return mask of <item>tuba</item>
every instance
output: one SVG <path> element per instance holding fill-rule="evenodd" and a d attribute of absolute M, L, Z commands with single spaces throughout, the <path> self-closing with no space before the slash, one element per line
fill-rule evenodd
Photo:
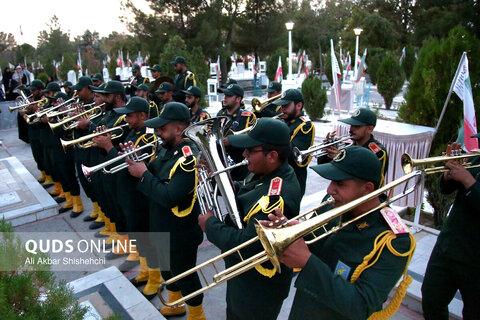
<path fill-rule="evenodd" d="M 213 173 L 209 175 L 206 169 L 198 168 L 199 182 L 197 188 L 197 197 L 203 213 L 207 210 L 212 210 L 215 216 L 223 222 L 228 214 L 237 228 L 242 229 L 242 224 L 235 198 L 235 194 L 233 188 L 233 182 L 228 171 L 235 167 L 248 164 L 249 163 L 245 160 L 233 166 L 225 167 L 226 160 L 225 157 L 225 149 L 222 142 L 224 129 L 228 121 L 228 117 L 216 117 L 196 123 L 185 129 L 184 135 L 192 140 L 198 147 Z M 223 214 L 217 201 L 218 193 L 223 197 L 227 212 L 227 214 Z M 213 178 L 215 182 L 215 186 L 212 182 Z"/>

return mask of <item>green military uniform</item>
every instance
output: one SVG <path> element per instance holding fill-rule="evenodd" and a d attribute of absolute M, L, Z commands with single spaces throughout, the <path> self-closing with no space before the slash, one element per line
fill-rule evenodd
<path fill-rule="evenodd" d="M 292 150 L 294 146 L 300 150 L 305 150 L 313 145 L 315 134 L 315 127 L 308 117 L 306 117 L 303 113 L 291 120 L 286 122 L 290 131 L 290 141 Z M 300 163 L 297 162 L 292 152 L 289 157 L 289 163 L 294 169 L 301 188 L 301 194 L 304 195 L 306 186 L 307 172 L 307 167 L 311 160 L 309 156 L 304 162 Z M 300 91 L 296 89 L 289 89 L 284 92 L 280 100 L 273 102 L 274 105 L 281 106 L 289 105 L 292 102 L 296 104 L 303 101 L 303 97 Z"/>
<path fill-rule="evenodd" d="M 312 254 L 295 282 L 296 292 L 289 319 L 367 319 L 372 313 L 380 311 L 390 292 L 402 274 L 405 276 L 408 264 L 415 247 L 414 240 L 395 212 L 389 208 L 376 211 L 344 227 L 335 233 L 310 245 L 309 248 Z M 377 189 L 381 178 L 381 167 L 373 154 L 358 146 L 352 146 L 340 151 L 332 162 L 311 167 L 325 179 L 340 181 L 356 178 L 372 182 Z M 341 217 L 345 223 L 354 217 L 350 212 Z M 327 229 L 336 224 L 331 222 Z M 332 207 L 327 207 L 321 211 L 326 211 Z"/>
<path fill-rule="evenodd" d="M 445 181 L 442 174 L 439 181 L 440 189 L 443 194 L 449 194 L 457 192 L 454 204 L 444 225 L 435 245 L 428 263 L 422 287 L 423 298 L 422 303 L 425 319 L 449 319 L 448 305 L 459 289 L 464 304 L 462 316 L 466 319 L 480 319 L 480 254 L 480 235 L 479 231 L 480 225 L 480 168 L 467 169 L 476 181 L 467 191 L 461 182 L 452 180 Z M 480 156 L 471 161 L 473 165 L 480 165 Z"/>
<path fill-rule="evenodd" d="M 292 148 L 296 147 L 300 150 L 305 150 L 312 146 L 314 141 L 315 133 L 315 128 L 312 122 L 306 117 L 306 116 L 302 115 L 295 118 L 294 120 L 287 122 L 290 131 L 291 139 L 291 144 Z M 301 192 L 302 196 L 304 195 L 306 186 L 307 172 L 307 167 L 311 160 L 311 158 L 302 163 L 298 163 L 291 152 L 289 159 L 289 164 L 293 167 L 301 188 Z"/>
<path fill-rule="evenodd" d="M 192 113 L 192 106 L 187 105 L 188 108 L 189 106 L 191 118 L 190 119 L 191 123 L 196 123 L 210 118 L 210 115 L 205 111 L 199 107 L 195 113 Z M 186 95 L 191 95 L 195 97 L 197 97 L 201 99 L 202 96 L 200 88 L 199 88 L 195 86 L 191 86 L 186 90 L 181 91 Z"/>
<path fill-rule="evenodd" d="M 299 185 L 293 170 L 285 160 L 278 168 L 262 177 L 255 176 L 251 172 L 244 183 L 235 182 L 236 200 L 244 229 L 238 230 L 227 217 L 226 224 L 213 217 L 208 219 L 206 223 L 206 233 L 208 240 L 217 246 L 224 252 L 241 244 L 257 235 L 254 225 L 254 220 L 268 220 L 268 216 L 277 206 L 283 209 L 283 213 L 290 218 L 298 214 L 301 199 Z M 292 270 L 282 264 L 281 273 L 276 272 L 272 264 L 267 262 L 232 279 L 227 282 L 227 319 L 276 319 L 284 299 L 288 296 L 292 274 Z M 279 120 L 265 118 L 259 120 L 255 128 L 246 135 L 232 136 L 231 143 L 239 147 L 246 147 L 245 138 L 252 137 L 259 139 L 257 143 L 263 144 L 288 145 L 289 139 L 288 128 Z M 262 245 L 258 242 L 242 250 L 243 259 L 263 251 Z M 239 256 L 231 255 L 224 259 L 226 268 L 240 262 Z M 270 125 L 273 120 L 274 126 Z"/>
<path fill-rule="evenodd" d="M 255 114 L 257 118 L 266 117 L 273 117 L 282 114 L 280 105 L 276 105 L 272 103 L 271 103 L 266 106 L 259 112 L 255 110 Z M 272 81 L 271 81 L 268 86 L 267 90 L 265 90 L 269 93 L 277 92 L 281 92 L 282 90 L 282 86 L 280 82 Z"/>
<path fill-rule="evenodd" d="M 174 276 L 194 267 L 196 263 L 197 248 L 203 239 L 202 232 L 198 224 L 198 216 L 200 212 L 200 208 L 196 199 L 196 190 L 197 182 L 195 164 L 198 151 L 190 140 L 185 139 L 178 145 L 170 149 L 160 147 L 155 160 L 148 165 L 148 170 L 141 176 L 136 188 L 149 199 L 149 207 L 150 239 L 156 250 L 159 261 L 149 261 L 149 268 L 161 268 L 163 278 L 167 280 Z M 183 104 L 173 102 L 165 104 L 165 109 L 159 117 L 145 122 L 146 126 L 155 128 L 163 126 L 173 120 L 189 121 L 189 109 Z M 195 273 L 167 287 L 169 291 L 181 291 L 184 296 L 199 289 L 201 285 L 197 274 Z M 189 306 L 197 306 L 201 304 L 204 295 L 200 295 L 187 301 Z M 160 242 L 158 238 L 159 233 L 168 233 L 170 237 L 169 245 Z M 170 256 L 170 265 L 166 264 L 168 255 Z"/>
<path fill-rule="evenodd" d="M 178 102 L 185 103 L 185 94 L 182 92 L 191 86 L 196 86 L 196 82 L 194 73 L 188 70 L 187 70 L 181 74 L 176 75 L 174 80 L 175 88 L 175 92 L 173 96 L 173 100 Z M 178 63 L 182 63 L 185 64 L 186 62 L 184 58 L 179 56 L 173 61 L 169 63 L 175 65 Z"/>
<path fill-rule="evenodd" d="M 375 153 L 375 154 L 379 160 L 382 168 L 382 172 L 381 185 L 383 185 L 385 180 L 385 177 L 388 171 L 388 157 L 386 149 L 379 141 L 374 138 L 373 134 L 372 134 L 369 139 L 362 147 L 366 148 L 370 150 Z"/>
<path fill-rule="evenodd" d="M 46 169 L 43 159 L 43 149 L 40 137 L 38 123 L 31 123 L 27 125 L 28 133 L 28 139 L 30 143 L 31 148 L 34 159 L 37 164 L 37 168 L 41 171 L 45 171 Z M 41 80 L 35 79 L 28 88 L 29 90 L 38 89 L 43 89 L 44 86 Z M 43 99 L 43 95 L 42 97 L 33 100 L 35 101 L 39 101 Z"/>
<path fill-rule="evenodd" d="M 191 121 L 192 123 L 196 123 L 210 118 L 210 116 L 208 112 L 207 112 L 203 109 L 199 108 L 193 115 L 191 112 Z"/>

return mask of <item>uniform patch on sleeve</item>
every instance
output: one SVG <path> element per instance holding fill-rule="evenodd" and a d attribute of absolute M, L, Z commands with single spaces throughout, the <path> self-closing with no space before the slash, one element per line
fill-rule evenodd
<path fill-rule="evenodd" d="M 300 116 L 299 119 L 304 122 L 307 122 L 311 120 L 306 116 Z"/>
<path fill-rule="evenodd" d="M 184 157 L 186 158 L 193 155 L 193 153 L 190 147 L 189 146 L 185 146 L 183 147 L 182 148 L 182 152 Z"/>
<path fill-rule="evenodd" d="M 280 195 L 283 183 L 283 179 L 279 177 L 276 177 L 271 180 L 268 194 L 269 196 L 273 196 Z"/>
<path fill-rule="evenodd" d="M 342 261 L 338 260 L 334 272 L 334 274 L 338 275 L 345 280 L 349 279 L 348 278 L 348 276 L 351 270 L 351 267 L 350 267 L 344 263 Z"/>
<path fill-rule="evenodd" d="M 202 112 L 200 115 L 200 117 L 206 117 L 207 115 L 207 113 L 206 112 Z"/>
<path fill-rule="evenodd" d="M 385 208 L 384 208 L 380 211 L 385 220 L 393 232 L 396 234 L 408 233 L 409 231 L 408 227 L 405 224 L 395 210 L 392 209 L 388 207 L 387 207 Z"/>
<path fill-rule="evenodd" d="M 243 111 L 241 114 L 241 116 L 251 116 L 252 114 L 252 112 L 247 111 Z"/>
<path fill-rule="evenodd" d="M 382 150 L 375 142 L 372 142 L 368 144 L 369 149 L 370 149 L 375 153 L 377 153 Z"/>

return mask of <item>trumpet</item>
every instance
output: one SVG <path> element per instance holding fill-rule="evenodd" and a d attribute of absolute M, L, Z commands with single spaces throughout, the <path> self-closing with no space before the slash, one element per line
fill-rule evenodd
<path fill-rule="evenodd" d="M 255 126 L 256 123 L 255 123 L 251 126 L 250 126 L 238 131 L 234 131 L 230 129 L 228 130 L 227 135 L 236 135 L 245 134 L 252 130 Z M 272 117 L 270 118 L 275 119 L 281 119 L 282 114 L 279 114 Z"/>
<path fill-rule="evenodd" d="M 79 101 L 78 100 L 76 97 L 73 97 L 67 100 L 62 103 L 55 106 L 52 106 L 44 110 L 39 111 L 35 113 L 36 117 L 39 118 L 40 118 L 55 110 L 56 110 L 61 107 L 71 103 L 75 100 Z"/>
<path fill-rule="evenodd" d="M 64 130 L 70 130 L 76 128 L 79 122 L 80 121 L 75 121 L 75 122 L 69 125 L 67 124 L 70 122 L 78 118 L 84 118 L 93 119 L 101 115 L 102 111 L 101 107 L 104 103 L 100 105 L 73 116 L 63 119 L 63 120 L 56 123 L 49 123 L 49 125 L 52 131 L 53 131 L 58 128 L 63 126 Z M 70 111 L 72 110 L 67 110 Z"/>
<path fill-rule="evenodd" d="M 256 98 L 253 98 L 251 102 L 253 108 L 255 112 L 261 112 L 266 106 L 282 97 L 282 94 L 278 94 L 278 95 L 272 97 L 264 101 L 263 102 Z"/>
<path fill-rule="evenodd" d="M 33 104 L 40 103 L 40 102 L 45 100 L 45 103 L 47 98 L 44 98 L 38 101 L 34 101 L 27 103 L 19 105 L 13 107 L 9 106 L 8 108 L 10 112 L 12 112 L 16 110 L 25 108 Z"/>
<path fill-rule="evenodd" d="M 81 148 L 89 148 L 93 146 L 93 142 L 91 140 L 96 137 L 104 134 L 109 133 L 120 130 L 120 134 L 112 134 L 112 140 L 118 138 L 122 136 L 124 132 L 123 128 L 129 124 L 124 124 L 119 126 L 113 127 L 101 132 L 96 132 L 76 139 L 65 141 L 67 140 L 60 139 L 61 144 L 65 152 L 68 147 L 75 145 L 77 145 Z"/>
<path fill-rule="evenodd" d="M 169 303 L 160 297 L 162 304 L 171 307 L 175 307 L 200 294 L 251 269 L 260 264 L 270 261 L 279 273 L 281 273 L 279 258 L 288 246 L 295 241 L 308 235 L 312 235 L 312 239 L 305 242 L 309 245 L 329 235 L 334 233 L 368 215 L 404 197 L 413 192 L 423 179 L 424 175 L 423 171 L 415 171 L 396 180 L 378 189 L 347 204 L 332 209 L 294 225 L 280 228 L 265 228 L 258 221 L 254 221 L 258 237 L 253 238 L 238 246 L 222 254 L 164 282 L 161 286 L 169 285 L 193 273 L 198 271 L 206 285 L 182 298 Z M 350 220 L 328 229 L 326 227 L 329 222 L 343 215 L 364 203 L 376 198 L 403 183 L 406 183 L 403 192 L 383 202 L 374 208 Z M 218 272 L 214 262 L 236 253 L 240 256 L 241 261 L 225 270 Z M 243 260 L 240 250 L 258 241 L 259 240 L 265 250 Z M 211 265 L 217 273 L 213 276 L 212 283 L 208 282 L 202 270 L 205 267 Z M 322 202 L 319 207 L 301 214 L 300 217 L 305 217 L 329 203 Z M 408 189 L 408 182 L 415 178 L 415 184 Z M 314 233 L 322 229 L 324 233 L 318 235 Z"/>
<path fill-rule="evenodd" d="M 156 147 L 158 139 L 155 140 L 138 148 L 134 148 L 126 152 L 119 156 L 92 167 L 88 167 L 82 164 L 81 166 L 83 174 L 90 183 L 91 179 L 91 174 L 100 170 L 101 170 L 106 174 L 112 174 L 120 171 L 128 167 L 128 163 L 124 162 L 110 169 L 106 169 L 106 167 L 115 163 L 123 159 L 130 159 L 137 162 L 143 161 L 154 156 L 156 152 Z M 152 152 L 148 153 L 144 153 L 140 155 L 137 155 L 137 152 L 148 148 L 152 148 Z"/>
<path fill-rule="evenodd" d="M 480 150 L 475 150 L 471 153 L 461 155 L 447 156 L 441 156 L 433 157 L 422 159 L 412 159 L 410 155 L 406 153 L 402 155 L 401 160 L 401 164 L 403 171 L 407 174 L 411 173 L 415 167 L 419 167 L 427 174 L 431 174 L 445 172 L 451 170 L 445 166 L 429 167 L 429 166 L 442 162 L 444 163 L 451 160 L 461 160 L 469 158 L 474 157 L 480 156 Z M 470 162 L 466 162 L 461 164 L 467 169 L 480 167 L 480 164 L 474 165 Z"/>
<path fill-rule="evenodd" d="M 63 116 L 66 114 L 77 108 L 73 107 L 71 107 L 63 111 L 53 111 L 49 113 L 45 116 L 50 119 L 51 118 Z M 87 107 L 92 107 L 96 104 L 93 102 L 91 103 L 80 106 L 84 108 Z M 60 120 L 62 119 L 57 119 Z"/>
<path fill-rule="evenodd" d="M 341 150 L 346 148 L 353 144 L 353 142 L 345 143 L 345 141 L 353 139 L 349 136 L 345 136 L 337 139 L 333 140 L 327 142 L 312 146 L 305 150 L 300 151 L 297 147 L 293 147 L 292 152 L 295 158 L 298 163 L 302 163 L 309 157 L 321 157 L 327 154 L 327 151 L 320 151 L 326 148 L 331 146 L 338 145 L 337 149 Z"/>

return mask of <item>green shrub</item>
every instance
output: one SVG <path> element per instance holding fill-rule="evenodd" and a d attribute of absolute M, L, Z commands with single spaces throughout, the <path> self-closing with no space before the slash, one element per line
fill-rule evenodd
<path fill-rule="evenodd" d="M 302 93 L 304 101 L 304 108 L 307 113 L 312 120 L 316 120 L 321 119 L 324 115 L 324 110 L 328 100 L 327 97 L 326 88 L 322 87 L 322 82 L 319 78 L 313 77 L 309 77 L 303 82 L 302 87 Z"/>

